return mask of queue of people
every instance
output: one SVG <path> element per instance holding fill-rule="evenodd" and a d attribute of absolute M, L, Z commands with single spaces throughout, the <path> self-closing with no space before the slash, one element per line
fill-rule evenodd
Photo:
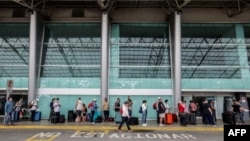
<path fill-rule="evenodd" d="M 120 98 L 117 98 L 114 104 L 113 109 L 115 111 L 115 115 L 114 122 L 119 123 L 118 130 L 119 132 L 124 123 L 126 124 L 129 131 L 131 130 L 129 124 L 129 120 L 133 115 L 134 110 L 132 98 L 129 96 L 122 104 Z M 95 120 L 94 116 L 98 111 L 99 107 L 96 99 L 94 99 L 88 104 L 84 103 L 80 97 L 76 100 L 75 107 L 75 113 L 76 115 L 75 122 L 82 122 L 89 121 L 95 125 Z M 196 118 L 198 109 L 198 104 L 194 101 L 190 99 L 189 104 L 184 100 L 178 102 L 177 107 L 177 115 L 179 118 L 181 126 L 193 125 L 197 124 Z M 212 126 L 216 126 L 217 121 L 216 114 L 216 110 L 213 99 L 209 101 L 205 98 L 199 108 L 201 112 L 203 125 Z M 172 106 L 171 108 L 168 103 L 168 99 L 163 100 L 161 97 L 158 97 L 152 108 L 156 110 L 157 116 L 157 122 L 160 126 L 164 126 L 166 114 L 171 113 Z M 5 112 L 4 125 L 13 125 L 13 111 L 22 111 L 23 104 L 23 98 L 21 98 L 14 104 L 12 97 L 9 97 L 5 105 Z M 235 114 L 235 122 L 240 123 L 238 122 L 244 123 L 244 111 L 248 110 L 243 108 L 238 100 L 234 100 L 232 107 L 232 110 Z M 48 121 L 51 121 L 53 116 L 60 116 L 61 102 L 60 104 L 59 98 L 53 98 L 49 105 L 50 108 Z M 147 126 L 147 116 L 149 107 L 146 99 L 142 100 L 139 113 L 141 114 L 141 120 L 142 126 Z M 110 117 L 110 105 L 107 97 L 101 104 L 103 112 L 99 115 L 104 115 L 104 121 L 108 121 Z M 34 117 L 35 113 L 38 108 L 38 99 L 36 99 L 31 101 L 28 105 L 30 112 L 30 120 L 34 122 Z"/>

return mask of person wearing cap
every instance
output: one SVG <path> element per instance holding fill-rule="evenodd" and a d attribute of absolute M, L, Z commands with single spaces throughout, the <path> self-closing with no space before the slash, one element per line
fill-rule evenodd
<path fill-rule="evenodd" d="M 118 128 L 118 131 L 121 132 L 121 128 L 124 123 L 126 123 L 126 125 L 129 133 L 130 131 L 131 133 L 131 129 L 129 123 L 129 119 L 130 117 L 128 109 L 129 103 L 130 105 L 129 101 L 125 101 L 121 108 L 122 108 L 121 112 L 122 110 L 121 116 L 122 114 L 122 120 Z"/>

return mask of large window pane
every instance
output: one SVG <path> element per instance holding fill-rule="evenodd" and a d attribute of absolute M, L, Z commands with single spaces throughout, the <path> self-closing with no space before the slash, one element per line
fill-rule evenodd
<path fill-rule="evenodd" d="M 3 23 L 1 24 L 0 25 L 0 77 L 28 77 L 29 54 L 29 24 L 23 23 Z"/>
<path fill-rule="evenodd" d="M 227 79 L 234 78 L 241 78 L 240 67 L 240 63 L 238 45 L 236 38 L 235 28 L 233 24 L 184 24 L 182 27 L 182 77 L 185 78 L 229 78 Z"/>
<path fill-rule="evenodd" d="M 115 67 L 119 67 L 119 78 L 170 78 L 169 56 L 168 35 L 168 29 L 166 25 L 156 24 L 121 24 L 119 30 L 120 28 L 119 37 L 117 43 L 113 42 L 112 45 L 115 46 L 118 44 L 119 48 L 119 66 L 112 66 Z"/>
<path fill-rule="evenodd" d="M 72 24 L 68 23 L 66 24 L 47 24 L 46 27 L 44 54 L 46 54 L 43 62 L 42 63 L 42 69 L 41 73 L 42 77 L 100 77 L 101 46 L 101 42 L 100 33 L 101 29 L 100 24 L 91 23 L 87 24 Z"/>

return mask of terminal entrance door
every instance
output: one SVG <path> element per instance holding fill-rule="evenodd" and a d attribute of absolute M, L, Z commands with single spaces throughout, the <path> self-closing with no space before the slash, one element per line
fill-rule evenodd
<path fill-rule="evenodd" d="M 28 92 L 27 90 L 21 90 L 15 91 L 14 89 L 13 93 L 10 94 L 10 97 L 11 95 L 14 103 L 18 101 L 22 96 L 23 99 L 23 104 L 24 108 L 26 106 L 27 108 L 27 104 Z M 0 91 L 0 115 L 4 115 L 4 108 L 6 101 L 7 97 L 6 96 L 6 91 Z"/>

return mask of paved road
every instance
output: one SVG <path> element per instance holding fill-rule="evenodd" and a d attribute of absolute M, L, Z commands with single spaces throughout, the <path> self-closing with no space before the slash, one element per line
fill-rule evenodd
<path fill-rule="evenodd" d="M 63 126 L 54 126 L 53 129 L 47 129 L 52 126 L 46 126 L 38 128 L 32 129 L 31 126 L 24 126 L 23 128 L 19 127 L 2 127 L 0 131 L 0 140 L 3 141 L 76 141 L 80 140 L 89 141 L 123 141 L 127 140 L 134 141 L 151 141 L 155 140 L 174 141 L 217 141 L 223 141 L 223 131 L 219 128 L 206 128 L 207 130 L 204 128 L 185 128 L 161 128 L 157 130 L 147 128 L 145 131 L 143 128 L 136 128 L 133 132 L 129 133 L 124 127 L 122 132 L 118 132 L 113 128 L 107 128 L 105 127 L 97 129 L 93 126 L 91 127 L 81 128 L 83 127 L 78 128 L 74 126 L 68 126 L 64 128 Z"/>

